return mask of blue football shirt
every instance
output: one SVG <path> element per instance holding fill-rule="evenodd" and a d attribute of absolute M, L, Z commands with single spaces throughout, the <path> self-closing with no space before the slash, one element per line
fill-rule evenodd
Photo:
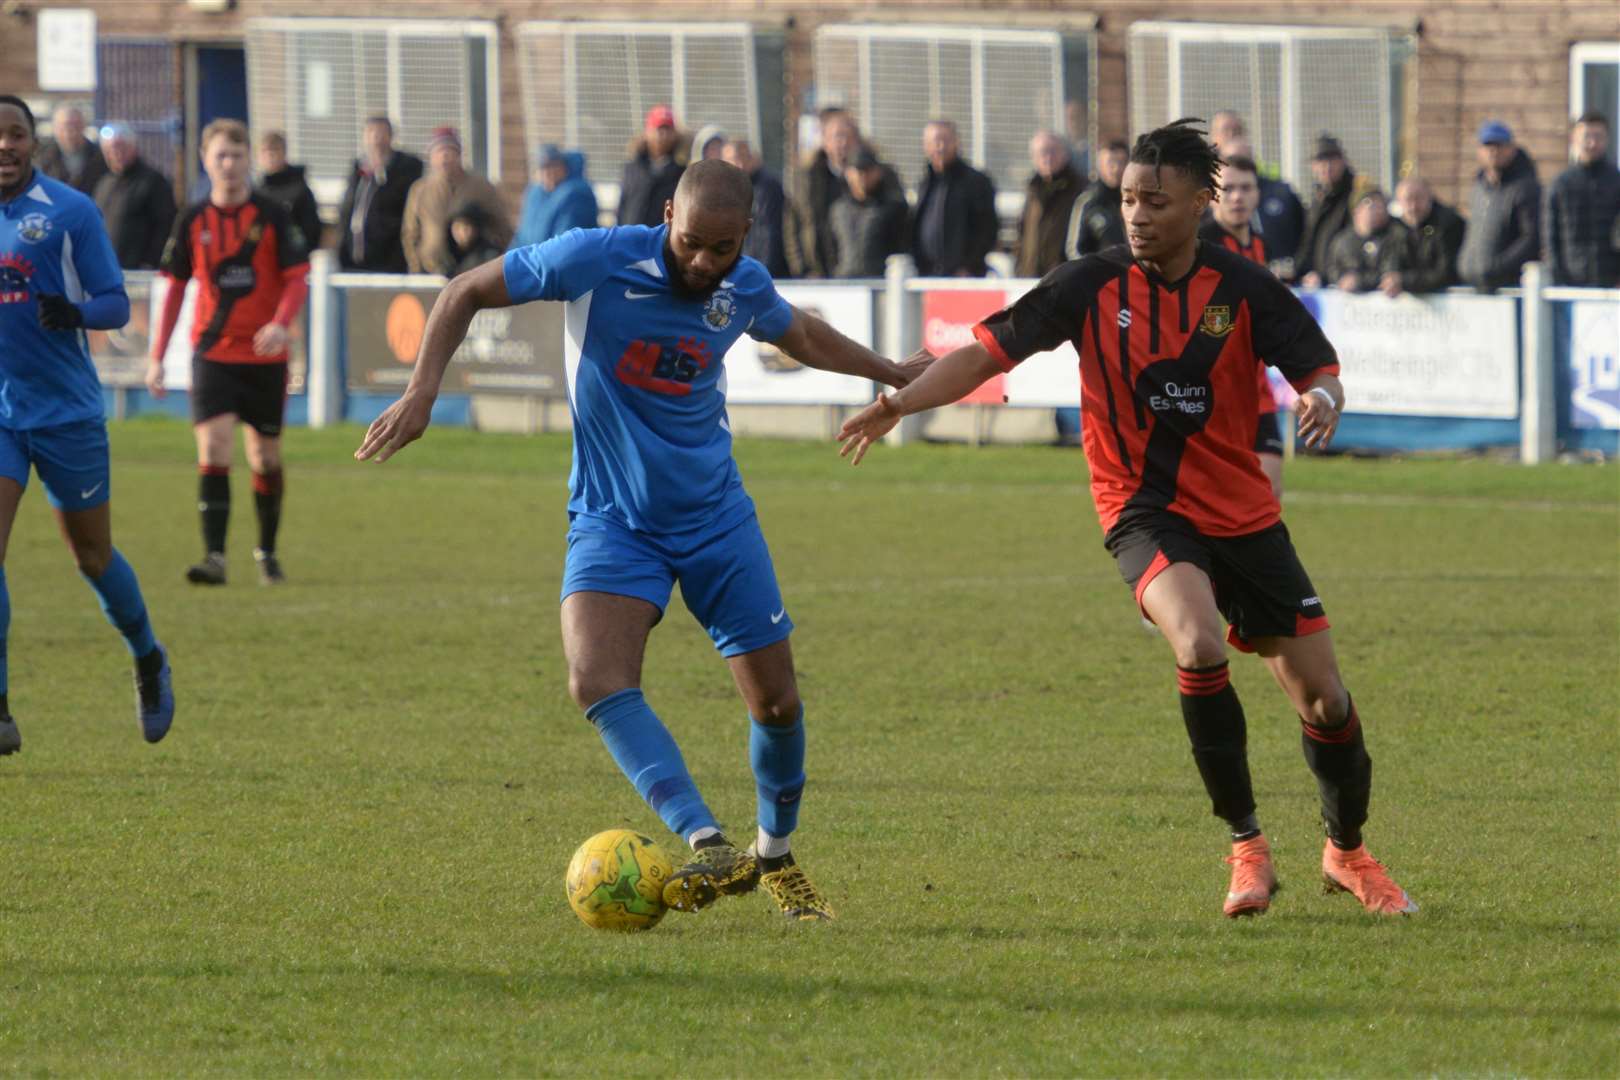
<path fill-rule="evenodd" d="M 789 330 L 793 310 L 777 293 L 769 273 L 755 260 L 742 256 L 714 292 L 700 301 L 673 294 L 663 256 L 667 227 L 627 226 L 607 229 L 574 230 L 540 244 L 516 248 L 504 257 L 504 278 L 513 303 L 541 300 L 565 301 L 565 367 L 574 428 L 569 512 L 608 518 L 644 533 L 669 534 L 730 527 L 753 511 L 733 458 L 725 402 L 724 355 L 742 334 L 772 342 Z"/>
<path fill-rule="evenodd" d="M 85 331 L 47 331 L 38 322 L 38 294 L 58 294 L 77 304 L 114 295 L 122 297 L 127 319 L 128 304 L 123 276 L 99 211 L 91 200 L 73 188 L 37 172 L 23 192 L 0 206 L 0 427 L 21 431 L 105 417 L 100 384 L 91 360 Z"/>

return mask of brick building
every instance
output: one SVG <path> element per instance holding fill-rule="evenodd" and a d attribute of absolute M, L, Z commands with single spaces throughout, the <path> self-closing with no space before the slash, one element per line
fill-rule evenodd
<path fill-rule="evenodd" d="M 1442 198 L 1455 203 L 1474 173 L 1473 133 L 1487 116 L 1507 120 L 1548 178 L 1564 164 L 1568 118 L 1583 105 L 1614 113 L 1620 100 L 1620 6 L 1612 0 L 1371 0 L 1355 6 L 1318 0 L 1135 0 L 870 3 L 853 0 L 664 0 L 656 5 L 538 0 L 350 0 L 337 20 L 329 0 L 8 0 L 0 9 L 0 50 L 7 58 L 6 88 L 44 105 L 69 98 L 88 105 L 98 120 L 134 120 L 149 157 L 185 182 L 195 176 L 195 134 L 210 116 L 249 113 L 252 126 L 290 129 L 293 159 L 309 161 L 323 196 L 332 197 L 334 170 L 354 152 L 359 118 L 387 110 L 409 137 L 445 121 L 465 123 L 473 166 L 493 174 L 514 202 L 526 178 L 527 149 L 540 138 L 590 145 L 596 182 L 616 179 L 623 147 L 647 101 L 672 96 L 685 103 L 688 126 L 718 121 L 753 135 L 771 159 L 792 167 L 805 106 L 835 102 L 851 105 L 903 166 L 917 157 L 913 121 L 941 111 L 967 120 L 964 141 L 1011 195 L 1028 166 L 1018 156 L 1033 126 L 1068 124 L 1089 138 L 1119 136 L 1187 109 L 1203 116 L 1220 103 L 1250 114 L 1262 155 L 1296 178 L 1317 129 L 1362 126 L 1363 170 L 1387 181 L 1414 169 L 1433 179 Z M 40 88 L 35 38 L 42 8 L 93 9 L 97 19 L 100 84 L 93 90 L 47 92 Z"/>

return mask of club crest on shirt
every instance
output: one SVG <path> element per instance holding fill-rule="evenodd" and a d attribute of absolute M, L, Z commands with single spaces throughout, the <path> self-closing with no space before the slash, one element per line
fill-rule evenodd
<path fill-rule="evenodd" d="M 1229 306 L 1210 305 L 1205 307 L 1201 318 L 1200 329 L 1203 333 L 1216 338 L 1224 338 L 1236 328 L 1232 320 Z"/>
<path fill-rule="evenodd" d="M 17 232 L 20 239 L 25 242 L 32 243 L 43 242 L 52 231 L 53 223 L 45 214 L 36 212 L 25 215 L 17 222 Z"/>
<path fill-rule="evenodd" d="M 736 311 L 735 302 L 729 291 L 724 290 L 715 293 L 706 301 L 703 312 L 703 321 L 708 328 L 715 331 L 724 330 L 730 323 Z"/>

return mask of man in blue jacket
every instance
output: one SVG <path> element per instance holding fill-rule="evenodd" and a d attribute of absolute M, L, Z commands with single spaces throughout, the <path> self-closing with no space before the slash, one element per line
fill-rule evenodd
<path fill-rule="evenodd" d="M 546 143 L 537 154 L 535 180 L 526 188 L 520 225 L 510 247 L 515 248 L 541 243 L 574 228 L 595 228 L 598 222 L 598 205 L 592 188 L 585 176 L 585 155 L 577 151 L 563 151 L 556 144 Z"/>

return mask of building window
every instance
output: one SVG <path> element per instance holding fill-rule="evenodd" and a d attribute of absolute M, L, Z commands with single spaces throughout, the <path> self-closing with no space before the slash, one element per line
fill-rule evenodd
<path fill-rule="evenodd" d="M 181 116 L 176 94 L 176 46 L 169 40 L 104 37 L 97 44 L 98 77 L 93 106 L 85 112 L 99 124 L 122 122 L 132 128 L 142 159 L 172 180 L 181 146 Z"/>
<path fill-rule="evenodd" d="M 1318 135 L 1328 132 L 1340 141 L 1351 167 L 1387 187 L 1394 182 L 1401 110 L 1396 98 L 1411 45 L 1408 39 L 1377 30 L 1190 23 L 1138 22 L 1128 30 L 1128 77 L 1133 131 L 1136 135 L 1180 117 L 1208 117 L 1226 108 L 1244 117 L 1261 168 L 1307 192 L 1311 185 L 1310 162 Z"/>
<path fill-rule="evenodd" d="M 582 151 L 603 207 L 616 205 L 619 177 L 631 143 L 642 133 L 646 112 L 655 105 L 670 105 L 681 130 L 689 135 L 708 125 L 718 125 L 732 138 L 746 138 L 769 158 L 780 142 L 779 130 L 763 143 L 755 34 L 744 23 L 699 23 L 534 21 L 519 26 L 518 39 L 528 156 L 541 144 L 551 142 Z M 780 86 L 774 112 L 780 128 Z"/>
<path fill-rule="evenodd" d="M 1032 135 L 1041 128 L 1066 133 L 1066 100 L 1090 105 L 1094 35 L 1090 33 L 912 25 L 833 24 L 818 28 L 815 39 L 816 105 L 846 107 L 857 119 L 864 135 L 897 170 L 908 189 L 915 191 L 926 170 L 921 141 L 924 124 L 933 117 L 953 120 L 957 126 L 964 158 L 989 173 L 998 191 L 998 203 L 1010 203 L 1015 214 L 1031 172 L 1028 147 Z"/>
<path fill-rule="evenodd" d="M 340 199 L 353 159 L 358 156 L 365 119 L 373 115 L 388 115 L 394 126 L 396 147 L 421 154 L 434 128 L 449 124 L 460 131 L 467 168 L 498 182 L 500 169 L 497 34 L 495 23 L 412 20 L 273 18 L 248 20 L 246 34 L 249 104 L 256 131 L 283 130 L 287 135 L 290 160 L 305 165 L 310 184 L 324 203 Z"/>
<path fill-rule="evenodd" d="M 1570 100 L 1573 119 L 1590 110 L 1601 112 L 1608 119 L 1611 132 L 1607 154 L 1608 160 L 1613 164 L 1617 159 L 1616 141 L 1612 133 L 1620 123 L 1620 42 L 1589 42 L 1575 45 L 1571 48 L 1570 71 Z"/>

